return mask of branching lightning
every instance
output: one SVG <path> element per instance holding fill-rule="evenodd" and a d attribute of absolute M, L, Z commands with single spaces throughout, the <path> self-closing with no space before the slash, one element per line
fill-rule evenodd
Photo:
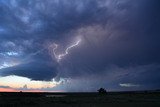
<path fill-rule="evenodd" d="M 69 51 L 73 48 L 77 46 L 78 46 L 81 41 L 81 39 L 78 39 L 75 43 L 66 48 L 64 53 L 60 54 L 57 54 L 56 49 L 57 51 L 58 45 L 59 44 L 54 44 L 56 43 L 52 44 L 53 46 L 53 50 L 52 51 L 54 55 L 55 59 L 56 57 L 57 62 L 61 61 L 63 57 L 65 57 L 68 53 L 69 55 Z"/>

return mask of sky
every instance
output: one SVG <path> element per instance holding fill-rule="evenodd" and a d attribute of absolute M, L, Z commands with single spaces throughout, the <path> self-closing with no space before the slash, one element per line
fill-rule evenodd
<path fill-rule="evenodd" d="M 160 89 L 160 12 L 159 14 L 160 6 L 160 0 L 0 0 L 0 91 L 5 91 L 50 92 L 94 92 L 102 87 L 109 91 L 121 91 L 144 90 L 153 90 Z"/>

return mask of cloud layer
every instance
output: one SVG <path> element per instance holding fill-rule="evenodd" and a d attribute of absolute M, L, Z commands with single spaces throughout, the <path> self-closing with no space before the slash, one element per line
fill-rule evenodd
<path fill-rule="evenodd" d="M 57 82 L 63 78 L 67 79 L 73 85 L 69 85 L 67 81 L 57 87 L 70 91 L 94 90 L 98 87 L 106 87 L 115 90 L 119 90 L 123 88 L 118 85 L 127 83 L 134 84 L 139 84 L 139 87 L 134 87 L 140 89 L 155 89 L 160 87 L 159 80 L 160 75 L 159 71 L 160 65 L 160 42 L 159 44 L 160 36 L 160 14 L 159 16 L 160 2 L 156 0 L 153 1 L 149 0 L 75 0 L 68 2 L 65 0 L 33 0 L 35 1 L 27 0 L 1 0 L 0 3 L 0 59 L 0 76 L 16 75 L 26 77 L 32 80 L 50 81 L 54 78 Z M 67 47 L 74 43 L 77 37 L 82 39 L 80 44 L 69 52 L 63 59 L 61 62 L 58 62 L 51 51 L 55 48 L 50 46 L 54 43 L 58 44 L 57 53 L 63 53 Z M 88 83 L 88 87 L 84 90 L 82 84 L 86 82 Z"/>

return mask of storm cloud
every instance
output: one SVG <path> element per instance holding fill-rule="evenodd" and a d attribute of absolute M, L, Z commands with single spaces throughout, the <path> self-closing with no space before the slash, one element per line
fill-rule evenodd
<path fill-rule="evenodd" d="M 58 87 L 68 91 L 81 91 L 85 82 L 89 83 L 87 89 L 83 89 L 85 91 L 92 91 L 97 89 L 97 87 L 106 87 L 115 90 L 126 89 L 118 84 L 123 84 L 127 83 L 132 84 L 139 84 L 135 89 L 155 89 L 160 88 L 160 84 L 158 83 L 160 76 L 160 42 L 160 16 L 159 12 L 160 8 L 160 2 L 157 0 L 93 0 L 72 0 L 68 1 L 64 0 L 7 0 L 1 0 L 0 5 L 0 76 L 5 76 L 14 75 L 26 77 L 32 80 L 50 81 L 54 78 L 57 82 L 63 78 L 68 80 Z M 69 50 L 69 53 L 58 63 L 55 57 L 53 51 L 56 47 L 51 47 L 54 43 L 58 45 L 57 54 L 64 53 L 67 48 L 75 43 L 76 38 L 80 38 L 81 42 L 75 47 Z"/>

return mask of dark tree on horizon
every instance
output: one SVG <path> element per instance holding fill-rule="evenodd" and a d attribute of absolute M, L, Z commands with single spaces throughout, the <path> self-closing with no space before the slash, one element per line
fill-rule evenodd
<path fill-rule="evenodd" d="M 101 88 L 98 90 L 97 91 L 102 94 L 107 93 L 107 91 L 103 88 Z"/>

